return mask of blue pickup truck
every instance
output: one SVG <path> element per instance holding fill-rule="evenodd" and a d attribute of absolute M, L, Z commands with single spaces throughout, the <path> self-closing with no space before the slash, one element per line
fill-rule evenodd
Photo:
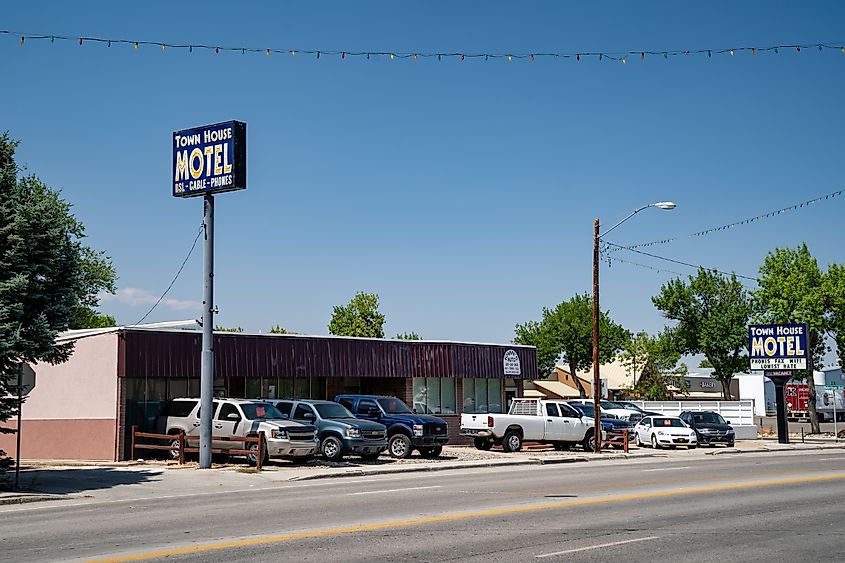
<path fill-rule="evenodd" d="M 371 395 L 337 395 L 334 400 L 344 406 L 359 418 L 374 421 L 387 426 L 388 442 L 388 453 L 395 458 L 408 458 L 414 449 L 418 450 L 423 457 L 434 458 L 441 454 L 443 445 L 449 443 L 447 421 L 435 416 L 415 413 L 402 401 L 395 397 Z"/>

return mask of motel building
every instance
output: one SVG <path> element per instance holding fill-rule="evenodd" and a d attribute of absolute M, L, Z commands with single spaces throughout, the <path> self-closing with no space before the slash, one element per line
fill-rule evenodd
<path fill-rule="evenodd" d="M 461 413 L 502 413 L 511 398 L 523 395 L 523 380 L 537 379 L 536 349 L 530 346 L 441 341 L 413 341 L 364 338 L 215 332 L 214 393 L 216 397 L 332 399 L 340 393 L 395 395 L 415 410 L 442 416 L 449 424 L 450 443 L 467 443 L 458 436 Z M 199 397 L 201 333 L 195 325 L 187 329 L 177 323 L 63 332 L 58 341 L 76 343 L 70 360 L 59 365 L 39 364 L 30 366 L 36 375 L 22 407 L 21 454 L 22 459 L 81 460 L 129 460 L 131 427 L 154 432 L 156 417 L 165 400 L 177 397 Z M 0 434 L 0 449 L 15 456 L 15 434 Z M 4 424 L 14 429 L 15 418 Z"/>

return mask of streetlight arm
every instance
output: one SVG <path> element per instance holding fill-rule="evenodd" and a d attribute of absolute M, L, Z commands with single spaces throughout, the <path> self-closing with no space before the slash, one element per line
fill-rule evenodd
<path fill-rule="evenodd" d="M 626 221 L 638 213 L 648 208 L 656 206 L 653 203 L 642 206 L 638 208 L 632 212 L 627 216 L 617 223 L 611 227 L 606 231 L 598 236 L 599 240 L 605 236 L 618 227 Z"/>

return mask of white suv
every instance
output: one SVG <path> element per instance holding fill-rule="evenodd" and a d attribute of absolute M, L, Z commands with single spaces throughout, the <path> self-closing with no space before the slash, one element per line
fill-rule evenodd
<path fill-rule="evenodd" d="M 287 421 L 273 405 L 257 400 L 214 398 L 213 405 L 212 436 L 256 437 L 259 431 L 264 431 L 265 438 L 264 461 L 271 457 L 302 461 L 310 459 L 315 455 L 318 445 L 316 428 L 312 425 Z M 175 398 L 166 403 L 157 419 L 157 428 L 160 433 L 177 435 L 183 430 L 191 447 L 198 447 L 200 430 L 200 400 L 196 398 Z M 212 440 L 212 448 L 221 450 L 244 449 L 245 443 L 234 441 Z M 246 457 L 251 464 L 256 464 L 257 444 L 251 442 L 248 449 L 255 451 Z M 170 456 L 178 456 L 178 452 L 170 449 Z M 178 447 L 178 441 L 174 440 L 173 445 Z"/>

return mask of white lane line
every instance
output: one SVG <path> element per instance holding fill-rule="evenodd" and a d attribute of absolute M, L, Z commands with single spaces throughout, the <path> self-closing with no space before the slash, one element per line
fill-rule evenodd
<path fill-rule="evenodd" d="M 651 540 L 660 538 L 656 536 L 646 537 L 607 543 L 572 549 L 550 553 L 535 556 L 535 558 L 544 558 L 579 552 L 596 549 L 615 546 L 632 543 Z"/>
<path fill-rule="evenodd" d="M 842 457 L 836 457 L 818 458 L 818 461 L 845 461 L 845 456 L 840 456 Z"/>
<path fill-rule="evenodd" d="M 372 494 L 388 493 L 405 491 L 441 488 L 440 484 L 433 486 L 427 486 L 393 489 L 389 489 L 370 491 L 357 492 L 353 493 L 348 493 L 347 496 L 365 495 Z"/>
<path fill-rule="evenodd" d="M 683 466 L 679 467 L 660 468 L 650 469 L 645 469 L 641 471 L 645 472 L 666 471 L 689 469 L 693 468 L 691 467 L 693 466 Z"/>

